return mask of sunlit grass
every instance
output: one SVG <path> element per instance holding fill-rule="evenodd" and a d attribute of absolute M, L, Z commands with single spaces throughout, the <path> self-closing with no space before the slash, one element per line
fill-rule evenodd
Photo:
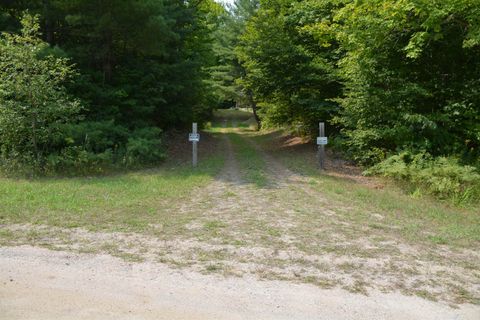
<path fill-rule="evenodd" d="M 229 137 L 234 147 L 234 150 L 238 160 L 241 168 L 242 174 L 246 181 L 254 184 L 258 187 L 263 187 L 267 185 L 268 181 L 267 176 L 265 172 L 266 168 L 266 164 L 263 158 L 246 139 L 242 137 L 240 133 L 228 133 Z"/>
<path fill-rule="evenodd" d="M 480 243 L 480 207 L 464 208 L 441 202 L 429 197 L 415 197 L 405 193 L 401 188 L 387 181 L 383 189 L 372 188 L 352 181 L 324 174 L 319 170 L 313 153 L 308 157 L 286 151 L 271 145 L 271 138 L 264 133 L 260 133 L 252 138 L 262 146 L 270 148 L 276 157 L 280 161 L 288 168 L 294 172 L 310 177 L 310 184 L 314 185 L 321 193 L 331 199 L 351 207 L 350 215 L 354 216 L 361 224 L 367 219 L 371 219 L 369 213 L 379 213 L 386 219 L 381 223 L 395 227 L 402 236 L 412 241 L 429 243 L 455 245 L 473 247 Z"/>
<path fill-rule="evenodd" d="M 0 224 L 10 223 L 17 223 L 42 224 L 63 227 L 82 227 L 93 229 L 133 230 L 137 231 L 145 229 L 150 223 L 175 224 L 175 219 L 182 220 L 181 216 L 172 211 L 173 205 L 186 198 L 196 188 L 208 184 L 220 170 L 223 165 L 223 157 L 215 155 L 201 162 L 198 168 L 194 169 L 187 165 L 176 168 L 162 168 L 101 177 L 26 180 L 1 178 L 0 184 Z"/>
<path fill-rule="evenodd" d="M 214 112 L 214 116 L 217 118 L 232 120 L 240 121 L 244 121 L 248 120 L 252 117 L 252 113 L 247 111 L 232 109 L 219 109 Z"/>

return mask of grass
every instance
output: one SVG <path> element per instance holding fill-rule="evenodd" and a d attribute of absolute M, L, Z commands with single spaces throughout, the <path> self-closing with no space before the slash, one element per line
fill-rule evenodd
<path fill-rule="evenodd" d="M 151 223 L 161 223 L 164 227 L 164 232 L 172 231 L 182 221 L 189 218 L 171 211 L 174 204 L 184 201 L 198 188 L 209 183 L 222 167 L 224 159 L 220 156 L 214 155 L 200 163 L 199 168 L 193 169 L 187 165 L 176 168 L 163 168 L 152 170 L 141 171 L 112 176 L 79 178 L 26 180 L 0 178 L 0 224 L 23 224 L 46 225 L 71 228 L 76 227 L 82 227 L 92 230 L 135 231 L 145 231 Z"/>
<path fill-rule="evenodd" d="M 247 182 L 252 183 L 258 187 L 264 187 L 268 185 L 268 179 L 265 172 L 266 168 L 266 164 L 263 158 L 247 140 L 243 138 L 241 134 L 233 132 L 228 133 L 229 138 L 233 145 L 235 154 L 239 162 L 241 169 L 242 174 L 244 178 Z"/>
<path fill-rule="evenodd" d="M 342 203 L 346 206 L 352 208 L 349 214 L 355 216 L 359 222 L 371 218 L 369 212 L 380 212 L 385 219 L 379 227 L 377 223 L 376 228 L 383 226 L 394 226 L 404 237 L 412 242 L 420 242 L 473 248 L 480 243 L 480 207 L 474 207 L 466 208 L 453 206 L 428 197 L 414 197 L 403 192 L 399 187 L 387 183 L 383 189 L 376 189 L 347 180 L 323 174 L 319 171 L 313 154 L 300 156 L 287 150 L 277 150 L 276 158 L 289 169 L 310 178 L 310 184 L 321 190 L 321 193 L 330 199 Z M 269 134 L 260 134 L 253 138 L 264 148 L 268 148 L 272 140 Z"/>
<path fill-rule="evenodd" d="M 239 121 L 248 121 L 252 116 L 251 112 L 243 111 L 244 110 L 228 109 L 219 109 L 215 111 L 214 115 L 216 118 L 223 119 Z"/>
<path fill-rule="evenodd" d="M 312 283 L 324 287 L 339 286 L 364 295 L 371 287 L 386 290 L 396 289 L 431 299 L 478 303 L 479 295 L 472 289 L 480 277 L 480 262 L 476 255 L 468 255 L 469 250 L 477 250 L 480 243 L 480 210 L 455 208 L 423 197 L 414 198 L 391 185 L 379 190 L 345 179 L 327 175 L 317 171 L 314 154 L 277 148 L 275 136 L 267 132 L 256 133 L 240 126 L 239 117 L 247 117 L 243 111 L 219 111 L 220 118 L 207 130 L 227 147 L 230 140 L 232 148 L 214 149 L 195 171 L 186 165 L 173 168 L 167 167 L 104 177 L 32 180 L 0 179 L 0 226 L 0 245 L 27 243 L 62 250 L 66 248 L 87 252 L 104 252 L 131 261 L 151 259 L 177 267 L 191 267 L 208 272 L 239 275 L 251 272 L 262 278 Z M 241 182 L 222 177 L 223 164 L 235 157 L 236 176 L 241 176 Z M 79 237 L 75 227 L 101 232 Z M 277 170 L 283 166 L 300 175 L 291 180 L 289 175 Z M 410 286 L 409 279 L 419 279 L 418 285 Z M 267 157 L 259 149 L 265 150 L 272 157 Z M 455 273 L 447 270 L 451 266 L 455 267 Z M 227 153 L 233 149 L 233 153 L 227 159 Z M 15 224 L 26 225 L 17 229 Z"/>

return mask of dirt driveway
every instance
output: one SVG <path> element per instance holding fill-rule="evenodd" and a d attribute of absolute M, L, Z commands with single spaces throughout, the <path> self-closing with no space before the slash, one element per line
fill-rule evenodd
<path fill-rule="evenodd" d="M 150 183 L 165 176 L 147 172 L 141 181 L 127 181 L 141 187 L 142 201 L 129 202 L 124 211 L 105 205 L 92 214 L 83 209 L 83 199 L 71 195 L 73 204 L 83 210 L 49 208 L 49 203 L 41 197 L 34 211 L 18 206 L 18 210 L 24 210 L 20 218 L 9 212 L 2 212 L 11 219 L 0 225 L 0 319 L 316 319 L 480 319 L 480 257 L 475 236 L 467 233 L 469 224 L 460 218 L 450 221 L 458 212 L 393 191 L 378 190 L 375 183 L 354 180 L 365 178 L 332 169 L 327 176 L 295 171 L 313 155 L 272 150 L 268 144 L 274 137 L 244 130 L 238 119 L 225 119 L 210 133 L 221 147 L 208 152 L 222 153 L 224 159 L 218 173 L 205 184 L 199 185 L 180 201 L 166 201 Z M 82 187 L 91 206 L 108 203 L 113 193 L 102 180 L 93 185 L 86 181 Z M 130 190 L 126 182 L 120 181 L 114 187 L 127 195 Z M 96 188 L 93 195 L 84 185 Z M 99 219 L 94 226 L 91 217 Z"/>

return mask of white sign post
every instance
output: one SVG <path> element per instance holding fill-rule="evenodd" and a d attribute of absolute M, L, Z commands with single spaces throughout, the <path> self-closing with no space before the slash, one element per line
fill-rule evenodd
<path fill-rule="evenodd" d="M 192 126 L 192 133 L 189 134 L 189 141 L 192 142 L 192 164 L 195 168 L 197 166 L 198 158 L 197 153 L 198 155 L 197 144 L 200 140 L 200 135 L 201 134 L 197 133 L 197 123 L 193 123 Z"/>
<path fill-rule="evenodd" d="M 323 122 L 319 122 L 319 137 L 317 137 L 318 153 L 319 165 L 320 169 L 325 170 L 325 147 L 328 143 L 328 139 L 325 135 L 325 126 Z"/>

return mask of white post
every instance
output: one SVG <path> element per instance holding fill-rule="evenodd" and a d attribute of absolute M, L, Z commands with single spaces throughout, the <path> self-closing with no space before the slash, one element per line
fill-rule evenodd
<path fill-rule="evenodd" d="M 320 169 L 324 170 L 325 168 L 325 145 L 323 144 L 319 144 L 318 147 L 318 151 L 319 165 Z M 323 122 L 320 122 L 319 125 L 319 137 L 325 137 L 325 126 Z"/>
<path fill-rule="evenodd" d="M 197 165 L 197 141 L 195 140 L 193 141 L 192 142 L 192 163 L 195 168 Z M 197 123 L 193 123 L 192 126 L 192 132 L 195 136 L 197 133 Z"/>

